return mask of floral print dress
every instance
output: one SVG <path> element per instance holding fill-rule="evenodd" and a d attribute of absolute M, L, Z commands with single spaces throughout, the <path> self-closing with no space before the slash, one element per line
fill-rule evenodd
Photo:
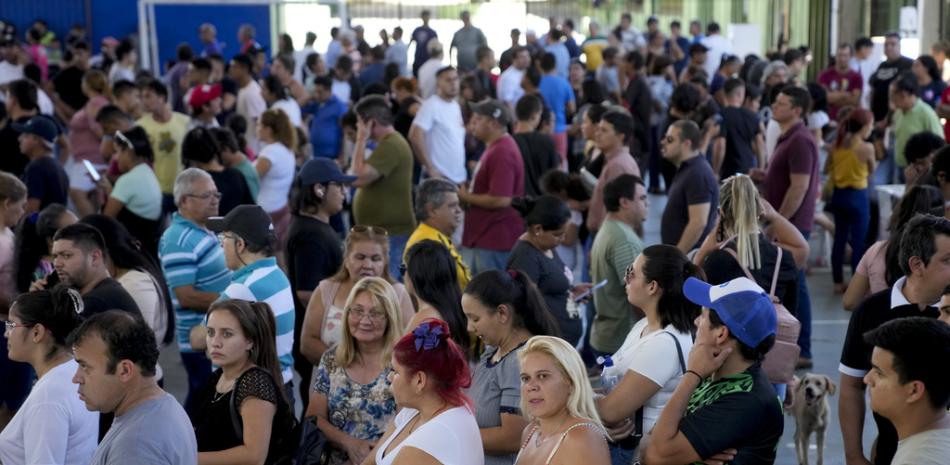
<path fill-rule="evenodd" d="M 391 367 L 385 367 L 374 380 L 367 384 L 358 383 L 350 378 L 343 367 L 337 364 L 335 358 L 335 347 L 332 347 L 322 355 L 320 364 L 317 368 L 316 379 L 313 390 L 327 398 L 329 422 L 335 427 L 353 437 L 374 442 L 378 441 L 384 433 L 389 422 L 395 415 L 397 409 L 389 378 Z M 328 445 L 330 465 L 338 465 L 347 463 L 349 459 L 346 452 Z"/>

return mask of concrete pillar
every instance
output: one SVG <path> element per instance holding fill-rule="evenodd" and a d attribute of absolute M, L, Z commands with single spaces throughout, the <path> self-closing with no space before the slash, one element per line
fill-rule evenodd
<path fill-rule="evenodd" d="M 918 30 L 920 37 L 920 54 L 930 54 L 932 45 L 941 39 L 941 0 L 918 0 L 918 19 L 919 23 Z"/>
<path fill-rule="evenodd" d="M 853 44 L 856 39 L 867 34 L 867 26 L 868 22 L 866 16 L 869 11 L 869 0 L 837 0 L 837 44 L 831 44 L 836 47 L 838 44 L 847 42 Z"/>

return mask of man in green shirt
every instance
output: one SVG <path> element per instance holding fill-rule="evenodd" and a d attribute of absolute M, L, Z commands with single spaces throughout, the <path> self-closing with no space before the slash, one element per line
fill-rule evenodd
<path fill-rule="evenodd" d="M 593 243 L 591 251 L 591 275 L 596 284 L 606 279 L 607 284 L 593 292 L 596 312 L 591 330 L 590 344 L 597 353 L 611 354 L 618 350 L 637 320 L 632 305 L 628 302 L 625 287 L 625 272 L 644 248 L 642 241 L 634 231 L 642 225 L 648 210 L 647 194 L 642 180 L 635 175 L 623 174 L 614 179 L 605 186 L 603 201 L 608 213 Z"/>
<path fill-rule="evenodd" d="M 354 108 L 358 118 L 356 142 L 353 157 L 353 173 L 358 179 L 350 184 L 357 189 L 353 203 L 354 224 L 386 228 L 390 239 L 389 262 L 390 275 L 397 279 L 401 278 L 399 267 L 408 237 L 416 227 L 412 206 L 412 173 L 413 155 L 408 142 L 393 127 L 393 115 L 383 96 L 373 95 L 361 99 Z M 366 144 L 370 138 L 377 143 L 370 159 L 366 160 Z"/>
<path fill-rule="evenodd" d="M 895 108 L 893 116 L 893 128 L 895 139 L 895 158 L 897 165 L 901 168 L 898 172 L 902 174 L 907 162 L 905 155 L 905 145 L 912 135 L 922 132 L 931 132 L 939 136 L 943 137 L 943 129 L 935 112 L 932 108 L 918 97 L 919 88 L 915 76 L 910 72 L 905 72 L 891 84 L 891 101 Z"/>

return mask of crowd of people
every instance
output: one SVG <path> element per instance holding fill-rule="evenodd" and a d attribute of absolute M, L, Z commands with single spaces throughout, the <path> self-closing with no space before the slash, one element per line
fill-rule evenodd
<path fill-rule="evenodd" d="M 716 22 L 662 25 L 651 16 L 642 32 L 626 13 L 612 30 L 591 22 L 585 38 L 570 19 L 552 18 L 546 35 L 511 30 L 511 47 L 496 55 L 467 11 L 451 41 L 437 37 L 426 10 L 406 43 L 401 26 L 380 32 L 381 43 L 370 47 L 362 27 L 332 28 L 329 49 L 316 52 L 314 32 L 299 51 L 287 33 L 268 54 L 248 24 L 238 29 L 239 48 L 226 58 L 214 24 L 201 25 L 198 50 L 183 42 L 163 73 L 141 68 L 134 37 L 104 39 L 95 51 L 78 25 L 62 41 L 40 20 L 22 34 L 4 24 L 0 36 L 0 304 L 5 323 L 0 353 L 0 463 L 119 464 L 599 464 L 774 463 L 784 428 L 783 407 L 793 403 L 794 370 L 812 368 L 810 292 L 807 285 L 812 233 L 831 236 L 831 276 L 850 318 L 840 357 L 840 431 L 848 464 L 942 464 L 950 454 L 950 160 L 950 92 L 945 81 L 950 41 L 913 60 L 901 55 L 899 34 L 886 35 L 883 61 L 874 61 L 869 38 L 843 44 L 813 83 L 805 77 L 812 57 L 805 46 L 738 58 Z M 166 372 L 184 369 L 188 389 L 182 404 L 163 389 Z M 891 213 L 879 204 L 873 185 L 906 184 Z M 869 457 L 862 441 L 868 406 L 879 432 Z M 159 366 L 159 353 L 176 345 L 181 365 Z M 660 243 L 647 243 L 644 221 L 659 221 Z M 649 217 L 651 196 L 665 196 L 662 215 Z"/>

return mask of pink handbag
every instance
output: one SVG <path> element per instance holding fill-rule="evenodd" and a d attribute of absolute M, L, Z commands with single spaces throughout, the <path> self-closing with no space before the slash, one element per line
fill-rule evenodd
<path fill-rule="evenodd" d="M 774 304 L 776 313 L 777 323 L 775 344 L 767 354 L 762 364 L 763 369 L 772 383 L 779 384 L 785 384 L 792 380 L 800 352 L 797 340 L 801 329 L 801 325 L 797 318 L 791 314 L 775 295 L 780 268 L 783 250 L 780 246 L 776 246 L 777 250 L 776 264 L 769 294 Z M 755 281 L 750 271 L 740 263 L 736 252 L 722 245 L 722 249 L 730 253 L 736 260 L 748 278 Z"/>

